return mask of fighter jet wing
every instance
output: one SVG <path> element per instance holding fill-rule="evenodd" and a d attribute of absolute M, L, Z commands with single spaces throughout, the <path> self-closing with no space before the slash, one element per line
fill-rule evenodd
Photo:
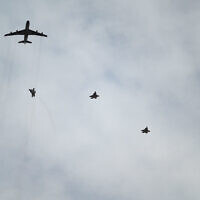
<path fill-rule="evenodd" d="M 46 37 L 48 36 L 42 33 L 44 32 L 41 33 L 37 32 L 39 31 L 28 30 L 28 35 L 34 35 Z"/>
<path fill-rule="evenodd" d="M 19 31 L 18 30 L 14 32 L 10 32 L 10 33 L 4 35 L 4 36 L 8 36 L 19 35 L 25 35 L 25 29 Z"/>

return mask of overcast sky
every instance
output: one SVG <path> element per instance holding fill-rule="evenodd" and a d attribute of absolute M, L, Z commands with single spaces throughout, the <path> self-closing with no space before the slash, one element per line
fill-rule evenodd
<path fill-rule="evenodd" d="M 163 1 L 155 0 L 51 0 L 35 1 L 19 0 L 1 0 L 0 14 L 1 34 L 0 43 L 0 200 L 7 200 L 162 200 L 200 200 L 200 194 L 199 188 L 200 182 L 200 134 L 200 56 L 200 26 L 199 22 L 200 14 L 200 2 L 196 0 L 167 0 Z M 6 33 L 24 28 L 26 20 L 30 20 L 30 28 L 48 34 L 47 39 L 34 36 L 28 37 L 32 44 L 18 44 L 17 41 L 23 40 L 23 36 L 2 37 Z M 101 96 L 97 100 L 92 100 L 88 98 L 95 90 Z M 147 126 L 152 130 L 149 135 L 143 135 L 140 130 Z M 36 88 L 36 98 L 31 98 L 28 88 Z"/>

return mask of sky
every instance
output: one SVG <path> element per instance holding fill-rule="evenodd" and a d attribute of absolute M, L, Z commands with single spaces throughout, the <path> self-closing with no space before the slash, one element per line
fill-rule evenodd
<path fill-rule="evenodd" d="M 199 188 L 200 180 L 200 147 L 199 143 L 200 117 L 200 71 L 199 67 L 200 61 L 199 55 L 200 49 L 200 26 L 198 22 L 200 17 L 200 2 L 196 0 L 167 0 L 163 1 L 155 0 L 59 0 L 27 1 L 1 0 L 0 15 L 1 33 L 0 42 L 0 158 L 0 199 L 5 200 L 144 200 L 189 200 L 200 200 Z M 16 43 L 23 40 L 23 36 L 4 37 L 4 34 L 17 30 L 23 29 L 27 20 L 30 20 L 30 28 L 48 34 L 47 38 L 29 36 L 29 40 L 34 43 L 25 45 Z M 37 89 L 36 97 L 32 99 L 28 89 L 33 87 Z M 97 99 L 92 101 L 89 97 L 95 90 L 101 96 Z M 145 135 L 140 132 L 146 125 L 151 130 L 150 134 Z"/>

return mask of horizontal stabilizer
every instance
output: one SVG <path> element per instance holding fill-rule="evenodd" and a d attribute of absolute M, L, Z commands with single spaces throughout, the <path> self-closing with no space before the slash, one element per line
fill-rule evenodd
<path fill-rule="evenodd" d="M 31 43 L 33 42 L 26 40 L 28 41 L 23 41 L 25 40 L 17 42 L 20 43 L 25 43 L 23 44 L 27 43 Z"/>

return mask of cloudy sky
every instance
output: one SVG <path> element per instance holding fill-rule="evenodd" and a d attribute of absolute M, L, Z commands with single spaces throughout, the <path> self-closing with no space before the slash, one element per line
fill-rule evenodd
<path fill-rule="evenodd" d="M 163 1 L 155 0 L 43 0 L 27 1 L 1 0 L 0 15 L 1 33 L 0 42 L 0 158 L 0 199 L 5 200 L 147 200 L 199 200 L 200 169 L 200 137 L 199 133 L 200 127 L 200 57 L 200 27 L 199 23 L 200 13 L 200 2 L 196 0 L 167 0 Z M 25 45 L 16 43 L 22 40 L 23 36 L 2 37 L 6 33 L 24 28 L 26 20 L 30 20 L 30 28 L 48 34 L 47 38 L 30 36 L 29 40 L 34 43 Z M 35 87 L 37 91 L 37 98 L 31 98 L 28 89 Z M 147 124 L 152 132 L 144 136 L 140 131 Z M 89 100 L 89 96 L 96 90 L 100 97 L 96 100 Z"/>

